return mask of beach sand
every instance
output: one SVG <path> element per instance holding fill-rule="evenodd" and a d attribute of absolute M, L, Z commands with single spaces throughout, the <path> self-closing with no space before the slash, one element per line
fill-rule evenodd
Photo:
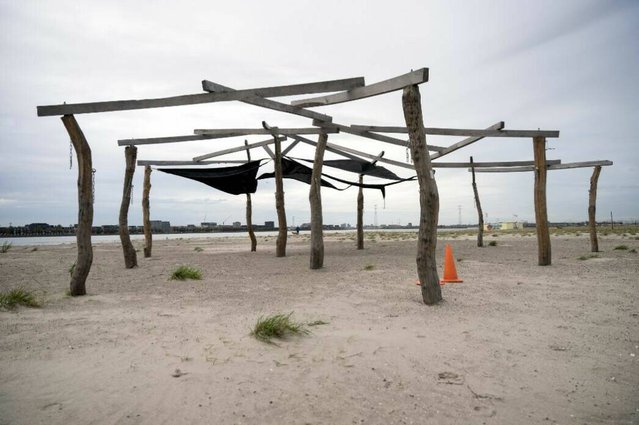
<path fill-rule="evenodd" d="M 326 235 L 324 269 L 309 270 L 309 235 L 290 236 L 286 258 L 275 258 L 274 238 L 259 238 L 257 252 L 250 253 L 248 238 L 172 240 L 154 239 L 153 258 L 146 259 L 138 252 L 139 268 L 126 270 L 119 244 L 96 244 L 86 297 L 68 298 L 69 268 L 75 260 L 75 245 L 15 247 L 0 256 L 0 291 L 22 287 L 34 291 L 44 303 L 42 308 L 0 311 L 0 424 L 439 424 L 639 424 L 639 254 L 612 249 L 622 243 L 639 250 L 639 240 L 612 235 L 601 239 L 597 258 L 577 259 L 590 256 L 588 235 L 552 237 L 553 266 L 537 267 L 536 237 L 512 235 L 486 236 L 499 244 L 479 249 L 471 236 L 440 239 L 437 247 L 440 271 L 445 242 L 453 247 L 458 274 L 465 282 L 443 286 L 444 302 L 436 306 L 424 306 L 416 281 L 415 238 L 406 234 L 368 235 L 365 250 L 356 250 L 352 235 Z M 249 335 L 259 316 L 290 312 L 300 322 L 324 321 L 328 324 L 310 327 L 312 334 L 266 344 Z M 200 268 L 204 277 L 199 281 L 169 281 L 172 271 L 182 263 Z"/>

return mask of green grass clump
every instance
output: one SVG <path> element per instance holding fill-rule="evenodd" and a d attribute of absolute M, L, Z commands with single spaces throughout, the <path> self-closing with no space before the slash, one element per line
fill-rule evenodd
<path fill-rule="evenodd" d="M 631 249 L 627 252 L 632 253 L 637 253 L 637 250 L 634 248 Z"/>
<path fill-rule="evenodd" d="M 188 266 L 180 266 L 171 274 L 171 280 L 185 280 L 189 279 L 196 280 L 202 280 L 202 272 L 195 268 Z"/>
<path fill-rule="evenodd" d="M 194 251 L 199 252 L 205 251 L 204 250 L 204 249 L 200 247 L 196 247 L 195 246 Z"/>
<path fill-rule="evenodd" d="M 627 250 L 629 249 L 628 246 L 624 245 L 619 245 L 614 248 L 614 250 Z"/>
<path fill-rule="evenodd" d="M 296 322 L 291 319 L 292 312 L 288 314 L 276 314 L 265 317 L 264 316 L 260 317 L 251 332 L 251 336 L 252 336 L 261 341 L 268 343 L 272 343 L 271 338 L 277 338 L 282 339 L 290 335 L 305 335 L 309 333 L 304 324 Z"/>
<path fill-rule="evenodd" d="M 7 241 L 5 241 L 0 248 L 0 252 L 3 253 L 4 253 L 8 252 L 11 247 L 12 247 L 12 243 Z"/>
<path fill-rule="evenodd" d="M 19 305 L 30 307 L 40 307 L 40 303 L 36 300 L 34 295 L 30 292 L 22 289 L 13 289 L 8 292 L 4 293 L 0 293 L 0 308 L 8 309 L 12 309 Z"/>
<path fill-rule="evenodd" d="M 594 254 L 588 255 L 590 256 L 583 255 L 577 258 L 578 260 L 583 261 L 594 258 L 598 258 L 598 255 Z"/>
<path fill-rule="evenodd" d="M 497 246 L 497 241 L 491 241 L 487 244 L 490 246 Z"/>
<path fill-rule="evenodd" d="M 370 271 L 374 269 L 375 267 L 375 265 L 373 264 L 369 264 L 364 267 L 364 270 Z"/>
<path fill-rule="evenodd" d="M 76 264 L 74 263 L 69 267 L 68 271 L 71 277 L 72 277 L 76 267 Z"/>

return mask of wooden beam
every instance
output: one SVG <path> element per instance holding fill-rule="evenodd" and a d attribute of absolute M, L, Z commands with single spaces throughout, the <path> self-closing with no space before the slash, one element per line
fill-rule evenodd
<path fill-rule="evenodd" d="M 357 235 L 356 239 L 357 243 L 357 250 L 364 250 L 364 242 L 363 219 L 364 203 L 363 186 L 363 174 L 359 174 L 359 182 L 360 186 L 358 191 L 357 202 L 357 220 L 356 227 Z"/>
<path fill-rule="evenodd" d="M 478 215 L 478 224 L 477 247 L 483 247 L 483 234 L 484 228 L 483 214 L 479 196 L 475 176 L 475 170 L 473 158 L 471 155 L 470 160 L 472 176 L 472 185 L 474 196 L 475 203 Z"/>
<path fill-rule="evenodd" d="M 138 166 L 179 166 L 200 165 L 225 164 L 230 163 L 240 164 L 244 164 L 248 161 L 244 160 L 222 160 L 200 161 L 195 161 L 191 160 L 185 161 L 159 160 L 138 160 L 137 163 Z"/>
<path fill-rule="evenodd" d="M 287 148 L 282 151 L 282 156 L 286 156 L 288 152 L 290 152 L 299 142 L 299 140 L 295 138 L 297 136 L 292 136 L 292 137 L 294 140 Z"/>
<path fill-rule="evenodd" d="M 124 256 L 125 268 L 129 269 L 137 267 L 137 256 L 136 251 L 131 241 L 129 232 L 128 219 L 129 208 L 131 201 L 132 184 L 135 168 L 137 153 L 137 147 L 128 145 L 125 149 L 125 171 L 123 187 L 123 193 L 119 215 L 119 234 Z"/>
<path fill-rule="evenodd" d="M 222 135 L 213 135 L 209 136 L 201 135 L 184 135 L 182 136 L 176 136 L 162 137 L 152 138 L 122 139 L 118 140 L 118 146 L 140 145 L 185 142 L 198 141 L 223 138 L 230 136 Z"/>
<path fill-rule="evenodd" d="M 588 214 L 589 220 L 589 224 L 591 248 L 591 252 L 598 252 L 598 242 L 596 224 L 596 207 L 597 187 L 598 181 L 601 171 L 601 166 L 594 166 L 593 173 L 590 179 L 589 198 Z"/>
<path fill-rule="evenodd" d="M 536 137 L 555 138 L 559 137 L 559 131 L 551 130 L 495 130 L 473 129 L 430 128 L 425 128 L 425 134 L 430 135 L 455 136 L 463 136 L 470 137 L 474 136 L 489 137 L 508 137 L 525 138 Z M 379 132 L 396 133 L 407 133 L 406 127 L 386 127 L 376 126 L 352 125 L 351 128 L 357 131 Z"/>
<path fill-rule="evenodd" d="M 74 296 L 86 295 L 86 281 L 92 265 L 93 253 L 91 239 L 92 231 L 94 194 L 93 193 L 93 173 L 91 149 L 81 129 L 73 115 L 65 115 L 61 118 L 69 135 L 75 151 L 77 155 L 78 173 L 77 187 L 78 191 L 78 224 L 76 232 L 77 250 L 77 255 L 71 278 L 69 295 Z"/>
<path fill-rule="evenodd" d="M 348 79 L 283 86 L 250 89 L 227 92 L 196 94 L 138 100 L 124 100 L 84 103 L 38 106 L 37 111 L 38 116 L 49 116 L 131 110 L 199 104 L 225 101 L 242 100 L 253 96 L 268 97 L 274 97 L 326 92 L 338 90 L 346 90 L 362 86 L 365 80 L 361 77 Z"/>
<path fill-rule="evenodd" d="M 256 252 L 257 242 L 252 222 L 252 202 L 250 193 L 246 193 L 246 219 L 247 229 L 251 243 L 251 252 Z M 251 157 L 249 145 L 247 139 L 244 142 L 246 149 L 246 153 L 248 162 L 251 162 Z"/>
<path fill-rule="evenodd" d="M 143 225 L 145 241 L 143 250 L 145 259 L 151 257 L 152 253 L 152 233 L 150 219 L 150 202 L 149 202 L 151 186 L 151 177 L 152 169 L 148 164 L 145 168 L 143 187 L 142 205 L 143 213 Z"/>
<path fill-rule="evenodd" d="M 528 166 L 533 167 L 535 163 L 532 161 L 505 161 L 501 162 L 472 162 L 474 163 L 466 162 L 433 162 L 432 165 L 435 168 L 465 168 L 469 167 L 480 168 L 503 167 L 523 167 Z M 552 165 L 557 165 L 561 163 L 561 160 L 546 160 L 547 165 L 554 164 Z"/>
<path fill-rule="evenodd" d="M 358 160 L 362 160 L 362 158 L 358 157 L 337 149 L 333 147 L 327 142 L 326 150 L 344 157 L 349 159 Z M 317 146 L 317 142 L 311 140 L 297 135 L 291 137 L 298 141 L 315 147 Z"/>
<path fill-rule="evenodd" d="M 599 161 L 590 161 L 559 164 L 554 162 L 558 160 L 547 160 L 546 163 L 548 164 L 547 169 L 551 171 L 554 170 L 559 170 L 581 168 L 587 168 L 595 166 L 609 166 L 614 165 L 612 161 L 605 160 Z M 518 166 L 516 167 L 502 167 L 478 169 L 476 172 L 488 173 L 489 172 L 495 173 L 496 172 L 530 172 L 535 170 L 535 166 Z"/>
<path fill-rule="evenodd" d="M 437 186 L 432 168 L 424 131 L 420 92 L 417 85 L 407 86 L 403 91 L 402 103 L 406 124 L 409 129 L 410 147 L 419 185 L 420 215 L 420 222 L 417 245 L 417 254 L 416 258 L 417 272 L 421 286 L 423 302 L 428 305 L 436 304 L 442 300 L 441 286 L 438 275 L 435 250 L 437 243 L 437 227 L 439 211 L 439 198 Z"/>
<path fill-rule="evenodd" d="M 275 154 L 269 147 L 265 145 L 266 146 L 262 146 L 262 147 L 267 153 L 271 159 L 275 159 Z"/>
<path fill-rule="evenodd" d="M 200 161 L 214 157 L 216 157 L 231 153 L 243 151 L 247 151 L 251 149 L 275 143 L 274 137 L 266 140 L 233 148 L 229 148 L 211 153 L 198 156 L 193 158 L 193 161 Z M 279 141 L 286 140 L 286 136 L 278 136 L 277 138 Z"/>
<path fill-rule="evenodd" d="M 332 121 L 332 117 L 302 108 L 275 101 L 257 96 L 253 96 L 240 100 L 244 103 L 269 109 L 309 118 L 328 122 Z M 204 90 L 210 92 L 235 92 L 234 89 L 210 81 L 204 80 L 202 84 Z"/>
<path fill-rule="evenodd" d="M 286 257 L 287 233 L 287 224 L 285 208 L 285 203 L 283 184 L 283 177 L 281 147 L 277 137 L 274 137 L 275 143 L 274 163 L 275 181 L 275 194 L 276 210 L 278 218 L 278 235 L 276 241 L 276 257 Z M 264 149 L 268 149 L 265 145 Z M 262 124 L 267 127 L 265 123 Z"/>
<path fill-rule="evenodd" d="M 458 142 L 451 145 L 443 150 L 431 155 L 432 160 L 443 156 L 451 153 L 457 150 L 483 139 L 483 137 L 478 136 L 476 137 L 472 137 L 466 138 Z M 501 121 L 487 128 L 486 130 L 500 130 L 504 128 L 505 122 Z"/>
<path fill-rule="evenodd" d="M 328 136 L 325 132 L 319 136 L 314 158 L 309 195 L 309 199 L 311 214 L 311 234 L 310 269 L 315 270 L 323 267 L 324 253 L 323 230 L 323 222 L 321 196 L 321 178 L 324 154 Z"/>
<path fill-rule="evenodd" d="M 290 105 L 304 107 L 323 106 L 356 100 L 400 90 L 408 86 L 423 83 L 428 81 L 428 68 L 422 68 L 415 71 L 373 84 L 330 95 L 293 101 Z"/>
<path fill-rule="evenodd" d="M 547 176 L 546 153 L 546 139 L 543 137 L 533 137 L 533 150 L 535 162 L 534 181 L 534 194 L 535 216 L 536 230 L 538 245 L 538 264 L 541 266 L 551 265 L 552 261 L 551 252 L 551 246 L 547 210 L 546 187 Z"/>
<path fill-rule="evenodd" d="M 322 123 L 324 122 L 314 120 L 312 124 L 327 129 L 333 129 L 337 128 L 340 132 L 356 135 L 378 141 L 399 146 L 406 148 L 408 145 L 408 141 L 366 131 L 362 131 L 354 129 L 351 127 L 335 123 Z M 438 151 L 442 151 L 446 148 L 433 145 L 429 145 L 429 150 Z"/>
<path fill-rule="evenodd" d="M 228 137 L 232 137 L 252 135 L 268 135 L 273 133 L 265 128 L 257 128 L 255 129 L 195 129 L 194 132 L 197 135 L 209 135 Z M 297 134 L 321 134 L 322 132 L 331 133 L 338 133 L 340 129 L 334 128 L 325 129 L 312 127 L 310 128 L 277 128 L 277 135 L 285 135 L 287 136 Z"/>

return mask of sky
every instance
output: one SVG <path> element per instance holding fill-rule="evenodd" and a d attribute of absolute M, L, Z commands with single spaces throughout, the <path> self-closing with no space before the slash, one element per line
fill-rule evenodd
<path fill-rule="evenodd" d="M 425 127 L 484 128 L 503 120 L 507 129 L 560 130 L 560 138 L 548 140 L 547 158 L 565 161 L 612 160 L 614 165 L 603 169 L 599 180 L 597 219 L 639 220 L 639 153 L 635 138 L 639 130 L 639 1 L 620 1 L 378 1 L 148 1 L 0 1 L 0 226 L 17 226 L 35 222 L 68 225 L 77 223 L 77 163 L 74 155 L 70 170 L 70 142 L 59 117 L 36 117 L 37 105 L 162 97 L 201 92 L 201 80 L 206 79 L 238 89 L 301 83 L 362 76 L 368 85 L 424 67 L 430 68 L 430 80 L 420 86 Z M 277 127 L 309 127 L 311 120 L 236 102 L 76 115 L 92 149 L 95 183 L 94 225 L 117 224 L 122 193 L 125 153 L 116 140 L 193 134 L 195 128 L 259 128 L 263 120 Z M 245 222 L 245 197 L 225 194 L 197 182 L 155 171 L 152 176 L 151 219 L 170 221 L 174 225 Z M 476 174 L 481 201 L 489 222 L 516 220 L 534 221 L 533 173 Z M 548 213 L 550 222 L 587 220 L 590 168 L 548 172 Z M 418 185 L 413 181 L 388 188 L 385 201 L 377 190 L 365 190 L 365 224 L 418 224 L 419 212 Z M 354 102 L 312 109 L 332 116 L 337 123 L 404 126 L 400 91 Z M 470 174 L 466 169 L 440 169 L 436 175 L 440 198 L 440 224 L 477 223 Z M 441 161 L 510 161 L 533 160 L 531 139 L 489 138 L 446 156 Z M 182 160 L 243 144 L 245 137 L 138 147 L 138 160 Z M 342 191 L 322 190 L 324 224 L 355 224 L 357 188 Z M 309 185 L 284 180 L 288 224 L 310 223 Z M 375 154 L 383 150 L 386 158 L 406 162 L 406 149 L 345 134 L 331 134 L 328 141 Z M 263 180 L 253 196 L 253 222 L 276 221 L 273 180 Z M 142 168 L 137 167 L 128 224 L 141 225 Z M 289 153 L 292 157 L 313 159 L 313 148 L 299 145 Z M 459 141 L 460 137 L 428 136 L 428 143 L 446 146 Z M 357 175 L 325 169 L 331 174 L 356 181 Z M 386 166 L 401 177 L 410 177 L 410 170 Z M 253 150 L 252 158 L 267 158 L 264 150 Z M 264 136 L 249 136 L 248 142 L 264 140 Z M 224 158 L 245 159 L 242 152 Z M 270 163 L 263 167 L 264 173 L 273 170 Z M 340 158 L 327 152 L 326 159 Z"/>

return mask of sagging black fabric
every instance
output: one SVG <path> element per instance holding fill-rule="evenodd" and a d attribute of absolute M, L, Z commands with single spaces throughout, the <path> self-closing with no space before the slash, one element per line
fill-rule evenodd
<path fill-rule="evenodd" d="M 391 171 L 383 167 L 375 165 L 373 163 L 362 160 L 341 159 L 339 160 L 324 160 L 323 163 L 326 166 L 340 169 L 346 171 L 391 180 L 403 180 Z M 311 163 L 314 161 L 308 160 L 302 160 Z"/>
<path fill-rule="evenodd" d="M 290 178 L 309 184 L 311 183 L 312 173 L 312 169 L 288 158 L 282 158 L 282 169 L 284 178 Z M 377 189 L 381 191 L 383 197 L 385 198 L 385 187 L 407 181 L 414 180 L 416 176 L 406 179 L 400 179 L 397 181 L 391 183 L 381 184 L 362 184 L 341 179 L 322 173 L 322 176 L 349 185 L 345 188 L 339 189 L 329 182 L 321 178 L 321 185 L 338 190 L 344 190 L 351 186 L 373 189 Z M 266 173 L 259 176 L 258 179 L 273 178 L 275 173 Z"/>
<path fill-rule="evenodd" d="M 297 162 L 284 157 L 282 157 L 282 173 L 283 177 L 293 179 L 311 185 L 312 169 Z M 344 189 L 339 189 L 329 182 L 321 178 L 321 186 L 327 187 L 338 190 L 346 190 Z M 276 173 L 266 173 L 259 176 L 258 180 L 270 178 L 274 178 Z"/>
<path fill-rule="evenodd" d="M 201 168 L 159 168 L 160 171 L 198 181 L 216 189 L 227 193 L 236 195 L 250 193 L 255 193 L 257 188 L 257 181 L 256 176 L 262 160 L 254 161 L 238 166 L 205 169 Z"/>

